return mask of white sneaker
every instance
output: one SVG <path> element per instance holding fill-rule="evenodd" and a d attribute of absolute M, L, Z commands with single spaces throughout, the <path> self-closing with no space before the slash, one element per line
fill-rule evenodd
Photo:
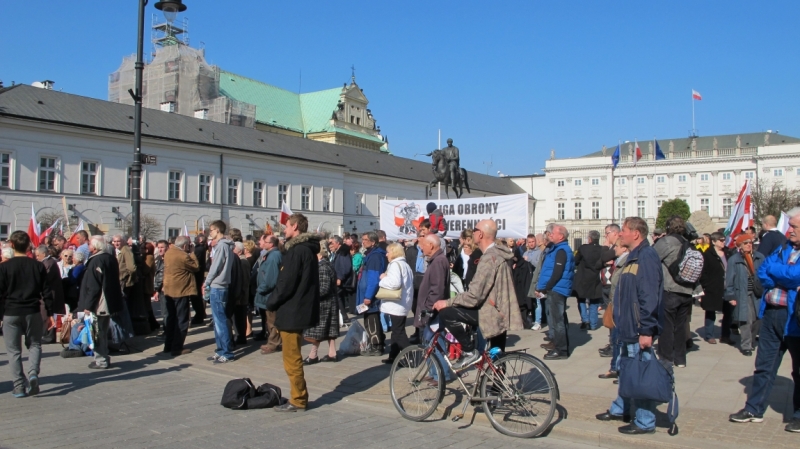
<path fill-rule="evenodd" d="M 541 324 L 537 322 L 530 328 L 535 331 L 542 329 L 541 328 Z"/>
<path fill-rule="evenodd" d="M 460 360 L 453 364 L 453 369 L 460 370 L 458 369 L 463 369 L 479 361 L 481 357 L 480 351 L 475 350 L 471 352 L 463 352 L 461 356 Z"/>

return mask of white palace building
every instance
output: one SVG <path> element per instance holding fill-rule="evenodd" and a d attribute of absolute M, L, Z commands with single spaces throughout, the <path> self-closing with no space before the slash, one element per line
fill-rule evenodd
<path fill-rule="evenodd" d="M 745 180 L 779 182 L 790 188 L 800 188 L 800 139 L 768 131 L 759 133 L 681 138 L 659 140 L 658 144 L 667 159 L 654 161 L 654 141 L 638 142 L 643 156 L 634 166 L 632 155 L 635 147 L 633 142 L 622 143 L 620 161 L 616 169 L 612 170 L 612 155 L 616 146 L 608 147 L 582 157 L 557 159 L 553 150 L 545 164 L 544 174 L 508 177 L 535 198 L 533 225 L 536 232 L 541 232 L 549 222 L 563 223 L 578 239 L 591 229 L 600 230 L 604 225 L 628 216 L 635 215 L 646 218 L 652 229 L 660 206 L 666 199 L 683 198 L 693 211 L 705 210 L 720 227 L 725 226 L 736 198 Z"/>
<path fill-rule="evenodd" d="M 372 230 L 378 228 L 380 199 L 425 199 L 427 183 L 433 178 L 430 162 L 398 157 L 380 149 L 331 143 L 153 109 L 144 108 L 142 122 L 142 154 L 155 156 L 155 165 L 145 165 L 142 180 L 142 214 L 161 228 L 160 238 L 177 235 L 185 229 L 194 233 L 196 224 L 222 218 L 245 234 L 257 234 L 268 223 L 274 226 L 284 199 L 293 211 L 308 215 L 310 227 L 336 233 Z M 46 223 L 45 217 L 67 216 L 66 232 L 82 220 L 92 233 L 123 233 L 130 214 L 129 166 L 133 158 L 133 106 L 23 85 L 0 88 L 0 238 L 6 238 L 11 231 L 27 229 L 33 204 L 40 222 Z M 523 189 L 509 179 L 469 172 L 471 191 L 465 198 L 524 193 Z M 335 97 L 330 112 L 338 110 Z"/>

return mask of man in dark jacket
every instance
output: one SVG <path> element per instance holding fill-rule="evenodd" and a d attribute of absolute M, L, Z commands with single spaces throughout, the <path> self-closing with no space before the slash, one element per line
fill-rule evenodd
<path fill-rule="evenodd" d="M 775 217 L 771 215 L 767 215 L 762 221 L 762 228 L 765 232 L 759 243 L 757 251 L 767 257 L 778 248 L 782 246 L 787 240 L 786 236 L 783 234 L 776 228 L 778 223 Z"/>
<path fill-rule="evenodd" d="M 435 303 L 439 300 L 450 300 L 450 271 L 449 262 L 444 251 L 444 239 L 434 234 L 427 234 L 419 243 L 422 252 L 428 261 L 428 264 L 419 289 L 419 301 L 415 315 L 414 326 L 418 329 L 422 329 L 422 337 L 424 341 L 430 341 L 434 333 L 426 322 L 422 320 L 421 314 L 422 310 L 432 310 Z M 445 376 L 448 381 L 452 379 L 453 374 L 449 368 L 445 368 Z M 436 372 L 432 370 L 431 375 L 434 381 L 438 381 Z M 442 367 L 449 366 L 442 360 Z M 437 357 L 442 357 L 436 352 Z"/>
<path fill-rule="evenodd" d="M 40 302 L 43 298 L 49 315 L 52 305 L 51 294 L 47 278 L 47 272 L 42 264 L 25 256 L 30 244 L 30 237 L 24 231 L 15 231 L 9 238 L 14 250 L 14 257 L 4 261 L 0 266 L 0 313 L 3 323 L 3 334 L 8 354 L 13 384 L 13 396 L 17 398 L 38 394 L 39 390 L 39 369 L 41 357 L 41 340 L 43 332 L 43 323 L 40 311 Z M 27 381 L 29 385 L 27 389 L 21 356 L 21 349 L 23 337 L 29 352 L 28 360 L 30 364 Z"/>
<path fill-rule="evenodd" d="M 279 329 L 283 347 L 283 358 L 284 368 L 289 378 L 291 389 L 290 398 L 287 403 L 272 408 L 277 411 L 288 412 L 304 411 L 307 407 L 308 397 L 301 353 L 302 336 L 303 330 L 316 326 L 319 321 L 319 280 L 317 255 L 320 249 L 319 235 L 307 233 L 308 221 L 304 214 L 294 213 L 288 220 L 284 233 L 287 239 L 286 251 L 276 287 L 268 299 L 266 307 L 268 311 L 276 311 L 275 326 Z"/>
<path fill-rule="evenodd" d="M 336 235 L 330 238 L 328 242 L 328 246 L 330 254 L 330 261 L 333 266 L 336 278 L 336 290 L 335 294 L 339 304 L 339 308 L 342 319 L 345 324 L 350 322 L 347 312 L 346 295 L 344 288 L 353 274 L 352 265 L 352 258 L 350 254 L 350 248 L 343 244 L 343 240 L 340 236 Z"/>
<path fill-rule="evenodd" d="M 600 271 L 597 266 L 604 248 L 599 245 L 600 235 L 598 231 L 593 230 L 588 233 L 588 243 L 581 245 L 578 250 L 575 258 L 576 272 L 573 287 L 576 293 L 582 320 L 580 330 L 595 330 L 599 328 L 598 317 L 598 309 L 602 303 L 603 291 L 600 279 Z"/>
<path fill-rule="evenodd" d="M 63 288 L 63 284 L 61 280 L 61 271 L 58 265 L 58 261 L 50 256 L 49 248 L 41 244 L 35 251 L 36 259 L 44 265 L 47 273 L 47 281 L 50 288 L 50 297 L 49 301 L 51 304 L 48 308 L 48 314 L 51 318 L 53 314 L 65 314 L 65 301 Z"/>
<path fill-rule="evenodd" d="M 623 345 L 621 357 L 637 358 L 642 351 L 642 360 L 648 361 L 653 357 L 652 346 L 654 338 L 658 336 L 660 331 L 659 316 L 663 291 L 663 276 L 660 257 L 647 241 L 648 227 L 645 221 L 638 217 L 628 217 L 624 222 L 619 235 L 620 243 L 629 249 L 630 253 L 624 265 L 616 269 L 622 271 L 613 296 L 613 312 L 619 340 Z M 618 396 L 612 403 L 608 411 L 595 417 L 602 421 L 630 421 L 630 424 L 619 428 L 620 432 L 626 434 L 650 434 L 655 432 L 655 402 L 651 401 L 623 398 Z"/>
<path fill-rule="evenodd" d="M 426 219 L 418 225 L 418 236 L 416 243 L 406 248 L 405 254 L 407 263 L 410 265 L 414 274 L 413 287 L 414 285 L 414 295 L 412 303 L 412 311 L 416 317 L 420 286 L 425 272 L 428 265 L 428 261 L 421 248 L 421 243 L 425 236 L 430 233 L 431 225 L 430 220 Z M 408 341 L 412 344 L 420 344 L 419 328 L 416 328 L 414 333 Z"/>
<path fill-rule="evenodd" d="M 192 296 L 191 301 L 192 309 L 196 312 L 191 321 L 191 324 L 203 324 L 206 317 L 205 302 L 200 294 L 205 277 L 207 256 L 207 245 L 205 235 L 200 234 L 195 237 L 194 255 L 198 262 L 198 270 L 195 274 L 195 280 L 198 294 Z"/>
<path fill-rule="evenodd" d="M 119 269 L 116 257 L 107 252 L 107 245 L 102 236 L 93 236 L 89 242 L 90 257 L 87 262 L 81 286 L 78 306 L 78 310 L 83 310 L 85 314 L 93 314 L 96 320 L 94 324 L 96 326 L 97 334 L 94 350 L 95 361 L 89 364 L 90 369 L 107 369 L 110 365 L 110 359 L 108 355 L 108 335 L 111 315 L 120 312 L 124 306 L 121 287 L 119 280 Z"/>

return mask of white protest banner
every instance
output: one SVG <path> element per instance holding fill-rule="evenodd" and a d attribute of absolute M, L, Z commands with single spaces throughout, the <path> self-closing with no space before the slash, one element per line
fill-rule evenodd
<path fill-rule="evenodd" d="M 434 202 L 444 215 L 447 227 L 447 237 L 457 239 L 463 229 L 473 229 L 478 222 L 485 219 L 493 219 L 497 224 L 499 238 L 525 238 L 528 233 L 528 194 L 515 194 L 502 196 L 440 200 L 380 200 L 380 229 L 386 232 L 388 240 L 393 240 L 415 238 L 419 223 L 429 216 L 426 209 L 428 203 Z"/>

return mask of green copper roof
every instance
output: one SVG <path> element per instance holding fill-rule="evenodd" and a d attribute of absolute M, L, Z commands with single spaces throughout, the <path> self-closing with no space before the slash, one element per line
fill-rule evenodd
<path fill-rule="evenodd" d="M 319 132 L 334 131 L 379 142 L 381 140 L 368 134 L 334 128 L 330 123 L 332 115 L 336 109 L 342 90 L 338 88 L 300 94 L 295 93 L 258 81 L 220 70 L 220 93 L 232 99 L 256 105 L 256 121 L 265 124 L 307 134 Z"/>
<path fill-rule="evenodd" d="M 304 127 L 299 95 L 289 91 L 225 71 L 220 71 L 220 93 L 228 98 L 256 105 L 256 121 L 262 123 L 300 132 L 306 132 Z"/>
<path fill-rule="evenodd" d="M 335 88 L 321 91 L 306 93 L 299 95 L 301 109 L 305 132 L 310 133 L 325 131 L 332 131 L 330 121 L 333 113 L 336 109 L 342 90 L 341 88 Z M 364 137 L 364 134 L 358 133 L 358 137 Z"/>

